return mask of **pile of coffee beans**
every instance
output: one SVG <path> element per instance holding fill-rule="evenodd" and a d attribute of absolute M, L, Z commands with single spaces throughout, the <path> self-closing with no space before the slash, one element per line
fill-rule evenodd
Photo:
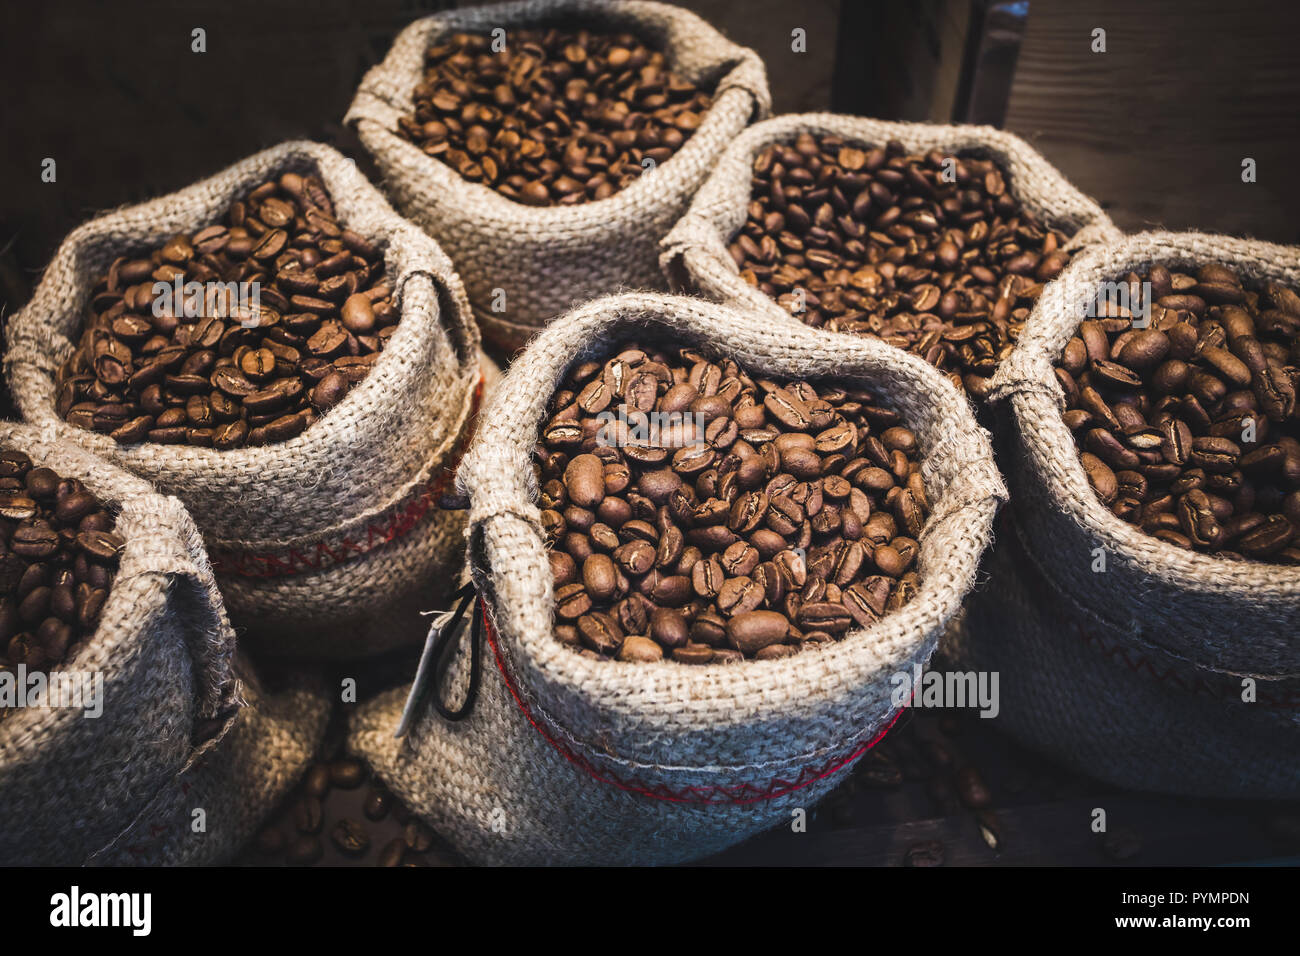
<path fill-rule="evenodd" d="M 1275 283 L 1249 290 L 1231 268 L 1208 263 L 1189 275 L 1158 266 L 1126 277 L 1132 302 L 1139 302 L 1143 282 L 1149 282 L 1149 326 L 1137 329 L 1129 307 L 1104 300 L 1068 343 L 1055 372 L 1069 404 L 1064 420 L 1074 434 L 1088 478 L 1099 497 L 1116 515 L 1173 545 L 1226 557 L 1300 564 L 1300 422 L 1297 418 L 1296 394 L 1300 371 L 1300 294 Z"/>
<path fill-rule="evenodd" d="M 399 134 L 455 169 L 464 179 L 483 184 L 516 201 L 534 206 L 569 205 L 607 198 L 674 154 L 698 127 L 711 104 L 710 94 L 671 72 L 663 55 L 632 35 L 548 28 L 511 30 L 498 51 L 489 35 L 453 33 L 427 51 L 425 76 L 414 92 L 415 112 L 399 121 Z"/>
<path fill-rule="evenodd" d="M 242 862 L 255 865 L 277 864 L 295 866 L 322 865 L 408 867 L 459 865 L 460 861 L 450 847 L 378 782 L 373 780 L 364 761 L 338 754 L 312 765 L 283 806 L 257 836 Z"/>
<path fill-rule="evenodd" d="M 905 604 L 918 590 L 917 542 L 929 508 L 919 469 L 916 437 L 867 391 L 751 377 L 731 359 L 712 360 L 696 350 L 630 344 L 610 360 L 576 363 L 553 398 L 536 453 L 543 522 L 550 540 L 558 639 L 588 654 L 628 661 L 672 660 L 690 664 L 779 658 L 835 640 Z"/>
<path fill-rule="evenodd" d="M 288 172 L 232 203 L 224 222 L 173 238 L 144 257 L 116 259 L 94 290 L 89 317 L 78 347 L 58 372 L 57 413 L 69 422 L 110 436 L 121 443 L 155 442 L 230 449 L 284 441 L 301 433 L 365 377 L 396 328 L 399 315 L 392 302 L 381 251 L 364 237 L 339 225 L 331 201 L 319 177 Z M 175 289 L 178 281 L 183 295 L 165 294 L 155 282 Z M 195 282 L 193 299 L 184 287 Z M 251 309 L 255 288 L 259 305 Z"/>
<path fill-rule="evenodd" d="M 800 134 L 793 143 L 771 145 L 756 156 L 747 220 L 729 246 L 742 277 L 807 324 L 834 331 L 875 336 L 921 356 L 978 399 L 986 396 L 995 367 L 1010 351 L 1043 286 L 1066 266 L 1065 236 L 1037 222 L 1009 192 L 1006 174 L 991 160 L 932 152 L 914 155 L 893 139 L 883 147 L 854 145 L 840 137 Z"/>
<path fill-rule="evenodd" d="M 114 532 L 115 518 L 77 479 L 65 479 L 47 467 L 36 467 L 25 453 L 14 450 L 0 451 L 0 672 L 24 665 L 30 672 L 57 669 L 95 629 L 112 586 L 124 540 Z M 0 719 L 8 712 L 0 707 Z"/>

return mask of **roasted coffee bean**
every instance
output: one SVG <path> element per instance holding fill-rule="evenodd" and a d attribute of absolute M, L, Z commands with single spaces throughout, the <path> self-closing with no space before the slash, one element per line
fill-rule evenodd
<path fill-rule="evenodd" d="M 619 585 L 619 572 L 613 561 L 605 554 L 593 554 L 583 563 L 582 578 L 585 589 L 594 601 L 607 602 L 612 599 Z"/>
<path fill-rule="evenodd" d="M 595 455 L 581 454 L 571 460 L 564 472 L 564 482 L 569 499 L 581 507 L 596 507 L 602 502 L 605 493 L 603 463 Z"/>
<path fill-rule="evenodd" d="M 748 577 L 737 577 L 727 579 L 719 590 L 715 600 L 715 606 L 726 616 L 740 615 L 758 608 L 764 599 L 764 590 Z"/>
<path fill-rule="evenodd" d="M 1296 528 L 1285 514 L 1276 514 L 1264 519 L 1249 530 L 1242 534 L 1236 543 L 1236 550 L 1249 557 L 1263 559 L 1276 554 L 1289 545 L 1296 535 Z M 1259 517 L 1257 513 L 1250 518 Z"/>
<path fill-rule="evenodd" d="M 60 538 L 58 532 L 48 526 L 36 525 L 25 521 L 11 532 L 9 546 L 13 553 L 20 557 L 36 561 L 50 559 L 60 548 Z"/>
<path fill-rule="evenodd" d="M 370 837 L 363 823 L 345 817 L 335 825 L 330 833 L 331 841 L 344 854 L 355 857 L 364 855 L 370 846 Z"/>
<path fill-rule="evenodd" d="M 916 545 L 928 511 L 916 436 L 866 391 L 755 379 L 729 359 L 714 360 L 697 352 L 632 345 L 606 360 L 576 363 L 553 397 L 535 461 L 555 592 L 556 639 L 589 655 L 631 662 L 659 660 L 699 663 L 783 657 L 873 623 L 914 596 Z M 620 423 L 633 413 L 660 416 L 646 434 L 606 433 L 609 413 Z M 737 436 L 725 438 L 717 423 L 736 424 Z"/>
<path fill-rule="evenodd" d="M 367 766 L 342 754 L 346 730 L 341 720 L 334 719 L 328 727 L 318 755 L 321 762 L 314 763 L 250 848 L 256 855 L 240 861 L 262 865 L 277 863 L 301 866 L 317 864 L 389 866 L 422 865 L 449 858 L 449 853 L 439 848 L 436 836 L 376 780 L 371 779 Z M 343 786 L 332 785 L 331 770 L 343 777 Z M 365 789 L 352 788 L 354 779 Z"/>
<path fill-rule="evenodd" d="M 577 619 L 577 626 L 580 638 L 584 645 L 603 655 L 612 655 L 617 652 L 624 639 L 621 630 L 610 615 L 597 612 L 583 615 Z"/>
<path fill-rule="evenodd" d="M 626 662 L 653 662 L 662 660 L 664 656 L 664 649 L 659 643 L 647 637 L 637 635 L 633 635 L 624 640 L 616 655 L 618 660 Z"/>
<path fill-rule="evenodd" d="M 682 664 L 695 665 L 706 664 L 712 662 L 715 656 L 713 648 L 705 645 L 688 644 L 672 650 L 672 659 Z"/>
<path fill-rule="evenodd" d="M 688 642 L 689 628 L 686 617 L 679 610 L 668 608 L 656 608 L 650 616 L 651 637 L 665 648 L 670 650 L 684 645 Z M 711 644 L 715 641 L 704 641 Z"/>
<path fill-rule="evenodd" d="M 316 834 L 320 832 L 323 824 L 323 813 L 320 799 L 310 795 L 304 794 L 295 805 L 294 818 L 295 826 L 300 833 L 309 834 Z"/>
<path fill-rule="evenodd" d="M 427 852 L 433 845 L 435 835 L 431 829 L 419 820 L 411 820 L 404 826 L 403 837 L 408 848 L 418 853 Z"/>
<path fill-rule="evenodd" d="M 1080 457 L 1089 482 L 1103 502 L 1110 503 L 1114 501 L 1119 491 L 1118 481 L 1112 469 L 1098 457 L 1085 451 Z"/>
<path fill-rule="evenodd" d="M 1215 548 L 1222 541 L 1223 535 L 1208 495 L 1200 489 L 1193 489 L 1182 495 L 1178 502 L 1177 515 L 1183 532 L 1195 546 L 1203 548 Z"/>
<path fill-rule="evenodd" d="M 93 634 L 112 587 L 120 557 L 127 542 L 113 531 L 115 518 L 79 480 L 64 479 L 47 467 L 34 467 L 30 458 L 18 450 L 0 450 L 0 672 L 22 663 L 31 671 L 52 671 L 62 665 L 75 648 Z M 8 708 L 0 708 L 0 721 L 13 711 Z"/>
<path fill-rule="evenodd" d="M 695 594 L 704 599 L 711 600 L 716 599 L 727 576 L 717 555 L 696 562 L 692 569 L 692 586 Z"/>
<path fill-rule="evenodd" d="M 626 573 L 638 577 L 647 573 L 655 566 L 656 551 L 649 543 L 638 539 L 616 547 L 613 552 L 613 559 Z M 596 535 L 592 534 L 592 540 L 596 541 Z M 600 542 L 596 544 L 603 546 Z"/>
<path fill-rule="evenodd" d="M 590 596 L 586 593 L 581 583 L 574 583 L 557 589 L 555 593 L 555 602 L 557 614 L 563 618 L 572 620 L 578 618 L 590 610 L 592 603 Z"/>
<path fill-rule="evenodd" d="M 1021 207 L 1007 186 L 1007 176 L 992 160 L 968 156 L 949 157 L 938 151 L 910 154 L 902 143 L 853 144 L 838 136 L 800 133 L 792 141 L 768 146 L 754 158 L 753 190 L 747 218 L 729 248 L 742 277 L 807 324 L 836 331 L 875 336 L 916 353 L 945 372 L 978 399 L 984 398 L 993 369 L 1010 351 L 1043 286 L 1066 265 L 1065 234 L 1047 228 Z M 1073 348 L 1076 362 L 1112 359 L 1109 353 L 1094 355 L 1081 342 Z M 844 436 L 836 435 L 816 451 L 828 451 Z"/>
<path fill-rule="evenodd" d="M 1290 562 L 1288 550 L 1300 527 L 1300 508 L 1287 512 L 1285 502 L 1300 489 L 1300 425 L 1294 412 L 1295 359 L 1300 343 L 1300 321 L 1273 321 L 1277 302 L 1294 299 L 1294 292 L 1278 286 L 1248 287 L 1232 269 L 1209 263 L 1192 274 L 1171 272 L 1161 267 L 1123 277 L 1132 288 L 1147 280 L 1164 292 L 1152 306 L 1151 327 L 1138 330 L 1124 317 L 1082 320 L 1078 339 L 1088 356 L 1081 362 L 1078 346 L 1067 345 L 1055 371 L 1067 398 L 1066 420 L 1078 444 L 1083 468 L 1100 499 L 1120 518 L 1177 547 L 1264 561 Z"/>
<path fill-rule="evenodd" d="M 122 538 L 110 532 L 93 530 L 80 532 L 77 536 L 76 541 L 77 547 L 83 551 L 90 557 L 100 561 L 111 561 L 117 558 L 125 543 Z"/>
<path fill-rule="evenodd" d="M 321 799 L 328 793 L 331 785 L 331 779 L 330 766 L 323 764 L 315 764 L 304 777 L 303 788 L 308 795 Z"/>
<path fill-rule="evenodd" d="M 398 133 L 464 177 L 527 205 L 568 205 L 605 199 L 634 182 L 648 166 L 668 160 L 697 129 L 711 104 L 710 94 L 670 68 L 664 53 L 631 34 L 573 30 L 562 27 L 522 27 L 509 30 L 502 48 L 491 35 L 459 32 L 443 36 L 426 52 L 424 79 L 414 89 L 413 112 L 398 119 Z"/>
<path fill-rule="evenodd" d="M 344 759 L 333 762 L 329 767 L 330 782 L 335 786 L 344 789 L 354 789 L 360 786 L 366 776 L 365 766 L 360 760 L 352 759 Z"/>
<path fill-rule="evenodd" d="M 368 372 L 393 333 L 398 317 L 385 281 L 382 251 L 364 238 L 339 227 L 321 181 L 288 172 L 231 204 L 222 223 L 171 239 L 140 260 L 117 259 L 93 289 L 90 315 L 74 351 L 57 372 L 58 413 L 71 423 L 109 434 L 118 443 L 152 442 L 229 449 L 289 440 L 309 427 L 317 415 L 335 407 Z M 163 279 L 181 289 L 196 285 L 207 291 L 196 297 L 153 296 L 152 281 Z M 258 291 L 255 302 L 239 298 L 250 285 Z"/>
<path fill-rule="evenodd" d="M 736 616 L 727 623 L 727 638 L 731 646 L 745 654 L 750 655 L 769 645 L 784 642 L 789 629 L 789 620 L 782 614 L 771 611 L 751 611 Z"/>

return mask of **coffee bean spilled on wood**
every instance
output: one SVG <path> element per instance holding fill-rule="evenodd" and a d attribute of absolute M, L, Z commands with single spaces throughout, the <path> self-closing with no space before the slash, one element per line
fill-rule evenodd
<path fill-rule="evenodd" d="M 367 239 L 337 222 L 332 202 L 318 176 L 287 172 L 233 203 L 222 222 L 173 238 L 144 257 L 117 259 L 96 286 L 79 346 L 59 370 L 56 412 L 72 424 L 109 435 L 120 443 L 152 442 L 229 449 L 270 444 L 296 437 L 344 397 L 370 370 L 397 327 L 399 315 L 392 302 L 381 251 Z M 181 298 L 154 287 L 159 281 L 174 290 L 179 279 Z M 197 283 L 195 298 L 187 299 L 186 283 Z M 250 307 L 255 283 L 260 307 Z"/>
<path fill-rule="evenodd" d="M 65 479 L 47 467 L 36 467 L 24 452 L 9 450 L 0 452 L 0 671 L 14 671 L 23 664 L 29 672 L 53 670 L 76 653 L 79 646 L 93 634 L 113 584 L 124 540 L 114 532 L 115 518 L 77 479 Z M 0 720 L 10 712 L 7 708 L 0 708 Z"/>
<path fill-rule="evenodd" d="M 917 544 L 929 507 L 920 475 L 916 437 L 868 391 L 752 377 L 730 359 L 711 360 L 699 352 L 630 344 L 610 360 L 577 363 L 553 397 L 536 454 L 542 513 L 551 548 L 558 639 L 590 656 L 631 661 L 671 660 L 691 664 L 785 657 L 841 638 L 906 603 L 918 591 Z"/>
<path fill-rule="evenodd" d="M 422 867 L 461 865 L 458 856 L 434 831 L 415 816 L 387 789 L 371 776 L 365 762 L 336 752 L 311 766 L 285 802 L 260 831 L 240 860 L 249 865 Z"/>
<path fill-rule="evenodd" d="M 1141 282 L 1150 282 L 1149 328 L 1136 328 L 1129 309 L 1103 300 L 1095 318 L 1085 319 L 1065 348 L 1055 373 L 1068 401 L 1064 419 L 1075 438 L 1087 476 L 1098 496 L 1116 515 L 1170 544 L 1227 558 L 1244 558 L 1286 564 L 1300 564 L 1300 425 L 1295 398 L 1300 377 L 1300 294 L 1275 282 L 1248 289 L 1233 269 L 1208 263 L 1191 273 L 1171 272 L 1161 265 L 1126 277 L 1132 302 L 1141 301 Z"/>
<path fill-rule="evenodd" d="M 840 137 L 801 134 L 791 143 L 768 146 L 755 159 L 748 218 L 729 246 L 742 277 L 807 324 L 834 331 L 875 336 L 923 357 L 978 399 L 987 395 L 991 374 L 1010 351 L 1043 286 L 1058 275 L 1068 261 L 1064 235 L 1036 221 L 1010 193 L 1006 175 L 993 161 L 971 156 L 950 157 L 938 151 L 910 154 L 898 140 L 881 146 L 858 146 Z"/>
<path fill-rule="evenodd" d="M 427 51 L 425 79 L 414 90 L 415 112 L 399 120 L 399 133 L 473 182 L 481 183 L 514 200 L 533 206 L 568 205 L 608 198 L 672 156 L 698 128 L 711 104 L 711 96 L 669 69 L 665 56 L 630 34 L 544 28 L 510 30 L 503 49 L 494 52 L 490 35 L 452 33 Z"/>

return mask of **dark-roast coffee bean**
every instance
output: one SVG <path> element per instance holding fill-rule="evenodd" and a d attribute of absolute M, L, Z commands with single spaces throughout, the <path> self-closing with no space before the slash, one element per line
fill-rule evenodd
<path fill-rule="evenodd" d="M 1292 564 L 1300 563 L 1300 429 L 1296 401 L 1300 343 L 1300 295 L 1276 283 L 1248 288 L 1232 268 L 1208 263 L 1191 272 L 1172 272 L 1161 265 L 1126 277 L 1131 302 L 1149 302 L 1149 315 L 1136 323 L 1129 307 L 1103 301 L 1066 345 L 1055 372 L 1068 402 L 1064 417 L 1076 440 L 1087 477 L 1098 496 L 1116 515 L 1173 545 L 1222 556 Z M 1149 299 L 1143 299 L 1143 283 L 1149 283 Z"/>
<path fill-rule="evenodd" d="M 590 655 L 627 661 L 673 660 L 687 664 L 780 658 L 841 638 L 907 602 L 919 586 L 915 557 L 929 505 L 920 475 L 917 440 L 896 415 L 865 391 L 752 376 L 730 359 L 712 359 L 697 351 L 630 344 L 606 361 L 583 361 L 573 367 L 552 399 L 536 451 L 543 523 L 550 540 L 558 639 Z"/>
<path fill-rule="evenodd" d="M 25 665 L 29 672 L 54 670 L 75 652 L 79 644 L 93 634 L 112 586 L 124 540 L 114 532 L 115 518 L 79 480 L 63 478 L 47 467 L 36 467 L 24 452 L 9 449 L 0 453 L 0 672 Z M 9 711 L 0 707 L 0 719 Z"/>
<path fill-rule="evenodd" d="M 252 842 L 238 862 L 247 865 L 425 867 L 459 865 L 459 859 L 443 839 L 407 809 L 396 797 L 371 775 L 364 762 L 336 751 L 332 757 L 312 765 L 302 780 Z"/>
<path fill-rule="evenodd" d="M 629 33 L 603 34 L 584 29 L 513 29 L 498 41 L 487 35 L 454 32 L 427 51 L 425 76 L 414 92 L 415 112 L 399 120 L 399 134 L 450 166 L 466 179 L 492 187 L 504 196 L 529 205 L 568 205 L 607 198 L 674 154 L 698 127 L 711 104 L 710 95 L 670 70 L 664 55 Z"/>
<path fill-rule="evenodd" d="M 747 219 L 729 246 L 742 277 L 805 323 L 833 331 L 876 336 L 925 358 L 978 399 L 987 393 L 989 378 L 1013 345 L 1045 282 L 1056 277 L 1068 261 L 1064 235 L 1043 225 L 1022 208 L 1009 189 L 1008 175 L 991 160 L 970 156 L 948 156 L 938 151 L 910 154 L 898 140 L 879 146 L 861 146 L 837 136 L 802 133 L 791 143 L 770 145 L 756 156 Z"/>
<path fill-rule="evenodd" d="M 287 172 L 234 202 L 222 222 L 177 236 L 143 256 L 118 258 L 95 286 L 88 319 L 77 348 L 59 370 L 56 411 L 67 421 L 126 443 L 154 442 L 229 449 L 285 441 L 304 431 L 367 374 L 397 326 L 399 316 L 385 282 L 382 252 L 364 237 L 338 223 L 331 200 L 318 176 Z"/>

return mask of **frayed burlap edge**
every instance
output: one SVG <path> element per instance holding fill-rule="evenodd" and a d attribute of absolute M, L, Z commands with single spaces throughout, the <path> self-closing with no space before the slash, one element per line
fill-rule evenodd
<path fill-rule="evenodd" d="M 91 861 L 97 866 L 193 866 L 226 864 L 251 840 L 257 829 L 301 777 L 322 741 L 330 709 L 328 694 L 320 676 L 311 672 L 291 673 L 283 688 L 270 693 L 260 685 L 247 659 L 238 662 L 248 702 L 224 739 L 161 791 L 140 814 L 136 821 Z M 202 828 L 196 830 L 196 811 L 202 811 Z"/>

